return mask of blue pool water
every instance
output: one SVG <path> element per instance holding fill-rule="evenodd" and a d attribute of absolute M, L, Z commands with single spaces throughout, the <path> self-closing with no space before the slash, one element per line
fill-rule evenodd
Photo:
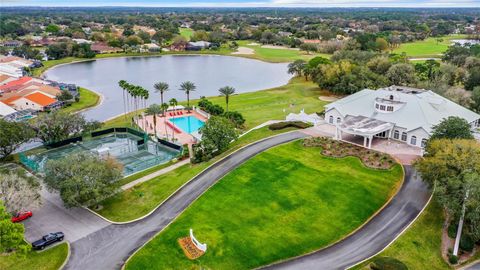
<path fill-rule="evenodd" d="M 193 116 L 184 116 L 182 117 L 174 118 L 170 118 L 169 121 L 171 121 L 174 125 L 178 127 L 185 132 L 190 134 L 196 131 L 203 126 L 204 126 L 205 123 L 197 118 Z"/>

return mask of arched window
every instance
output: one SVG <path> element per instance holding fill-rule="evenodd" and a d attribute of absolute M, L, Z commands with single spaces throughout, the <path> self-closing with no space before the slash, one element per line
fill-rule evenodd
<path fill-rule="evenodd" d="M 427 139 L 423 138 L 421 141 L 421 147 L 424 148 L 425 148 L 427 143 Z"/>
<path fill-rule="evenodd" d="M 394 96 L 392 95 L 390 95 L 389 99 L 392 100 L 394 99 Z"/>
<path fill-rule="evenodd" d="M 415 145 L 416 145 L 417 138 L 415 137 L 417 136 L 412 136 L 411 139 L 410 144 Z"/>
<path fill-rule="evenodd" d="M 401 140 L 403 141 L 407 141 L 407 133 L 406 132 L 402 132 Z"/>
<path fill-rule="evenodd" d="M 329 119 L 329 123 L 332 124 L 333 124 L 333 118 L 334 120 L 333 116 L 330 116 Z"/>
<path fill-rule="evenodd" d="M 341 119 L 342 118 L 338 117 L 337 116 L 336 123 L 341 123 Z"/>
<path fill-rule="evenodd" d="M 399 132 L 400 131 L 396 130 L 394 132 L 394 139 L 397 139 L 398 141 L 400 134 L 399 136 Z"/>

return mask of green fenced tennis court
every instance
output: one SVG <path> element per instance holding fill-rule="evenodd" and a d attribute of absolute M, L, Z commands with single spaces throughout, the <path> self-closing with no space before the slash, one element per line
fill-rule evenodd
<path fill-rule="evenodd" d="M 172 148 L 152 141 L 128 132 L 122 132 L 120 133 L 114 132 L 103 136 L 94 137 L 75 142 L 59 147 L 43 151 L 33 151 L 30 155 L 28 151 L 20 154 L 20 159 L 23 164 L 35 172 L 42 172 L 45 165 L 48 160 L 59 159 L 68 155 L 83 152 L 88 152 L 103 157 L 113 157 L 124 166 L 124 175 L 126 176 L 169 161 L 179 155 L 180 151 Z"/>

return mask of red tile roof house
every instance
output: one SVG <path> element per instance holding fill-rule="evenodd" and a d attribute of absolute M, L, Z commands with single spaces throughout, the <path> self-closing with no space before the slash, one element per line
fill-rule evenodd
<path fill-rule="evenodd" d="M 48 96 L 39 92 L 36 92 L 29 95 L 20 97 L 16 96 L 11 98 L 4 101 L 3 102 L 10 106 L 11 106 L 17 110 L 24 110 L 31 109 L 37 111 L 48 111 L 60 108 L 62 106 L 62 102 Z"/>
<path fill-rule="evenodd" d="M 6 93 L 17 90 L 18 89 L 24 85 L 24 84 L 33 80 L 33 78 L 25 76 L 13 81 L 9 81 L 9 82 L 3 85 L 0 85 L 0 91 L 3 91 L 1 92 Z"/>

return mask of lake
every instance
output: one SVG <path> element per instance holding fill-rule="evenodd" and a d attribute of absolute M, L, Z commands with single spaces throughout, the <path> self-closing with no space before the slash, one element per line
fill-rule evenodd
<path fill-rule="evenodd" d="M 193 81 L 197 87 L 196 91 L 190 94 L 190 99 L 195 99 L 204 96 L 219 96 L 218 89 L 224 86 L 231 86 L 236 88 L 236 93 L 243 93 L 276 87 L 286 84 L 292 76 L 287 73 L 287 63 L 269 63 L 251 59 L 228 56 L 204 55 L 167 55 L 156 57 L 133 57 L 111 58 L 61 65 L 48 70 L 45 74 L 45 78 L 56 81 L 75 84 L 97 92 L 103 96 L 102 103 L 98 106 L 83 112 L 87 119 L 103 121 L 123 113 L 123 106 L 122 91 L 117 82 L 124 79 L 129 83 L 142 86 L 150 91 L 149 104 L 160 103 L 160 95 L 154 92 L 153 84 L 162 80 L 170 84 L 170 90 L 164 96 L 165 102 L 174 97 L 179 101 L 187 100 L 184 91 L 178 90 L 181 83 L 185 81 Z"/>

